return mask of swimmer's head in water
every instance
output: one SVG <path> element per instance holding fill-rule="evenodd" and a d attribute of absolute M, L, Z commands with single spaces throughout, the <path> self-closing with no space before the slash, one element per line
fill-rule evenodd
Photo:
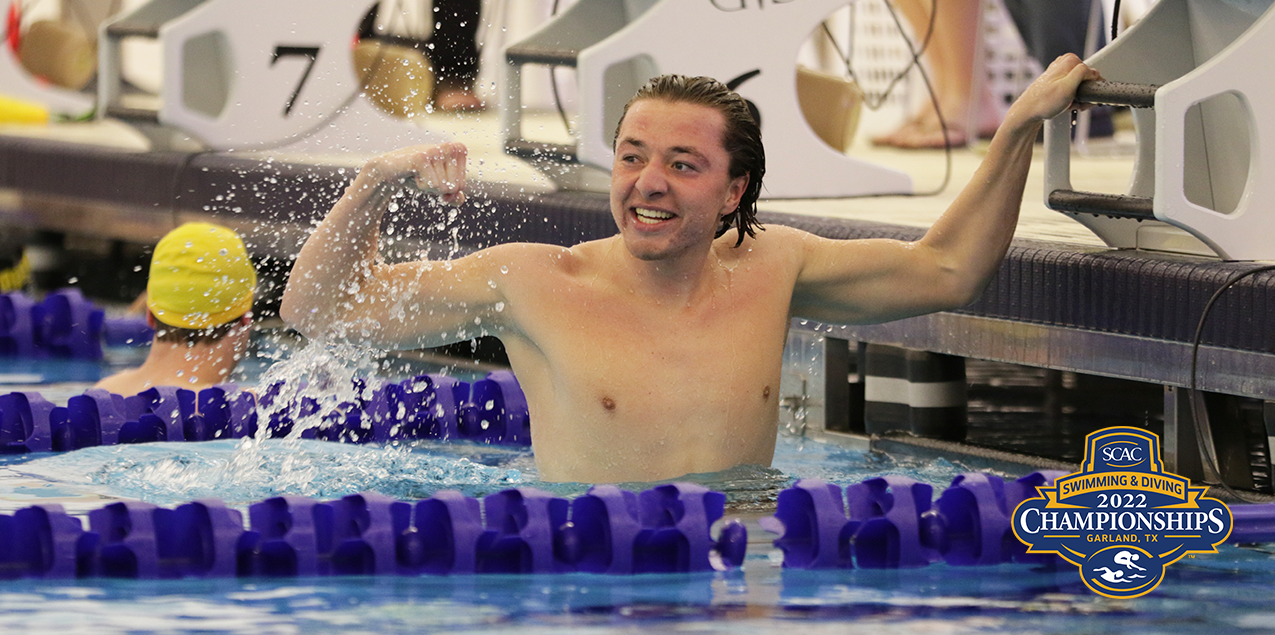
<path fill-rule="evenodd" d="M 745 234 L 755 236 L 756 229 L 762 227 L 756 218 L 756 202 L 760 194 L 765 168 L 765 156 L 759 126 L 746 101 L 719 81 L 706 77 L 692 77 L 681 75 L 662 75 L 648 81 L 625 106 L 613 139 L 613 149 L 627 111 L 635 102 L 646 99 L 653 99 L 702 105 L 718 110 L 723 116 L 725 123 L 722 144 L 730 158 L 729 175 L 731 179 L 747 175 L 748 184 L 736 210 L 722 217 L 717 233 L 719 237 L 733 227 L 739 232 L 736 246 L 742 243 Z"/>
<path fill-rule="evenodd" d="M 200 331 L 231 323 L 243 316 L 251 309 L 257 280 L 255 269 L 240 238 L 231 229 L 205 223 L 187 223 L 169 233 L 157 244 L 152 259 L 147 290 L 147 306 L 158 322 L 169 327 Z"/>

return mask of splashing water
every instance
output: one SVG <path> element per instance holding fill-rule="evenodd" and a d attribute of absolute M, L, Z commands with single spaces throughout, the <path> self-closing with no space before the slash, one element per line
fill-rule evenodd
<path fill-rule="evenodd" d="M 370 490 L 401 500 L 422 500 L 441 490 L 456 490 L 468 496 L 481 497 L 510 488 L 530 486 L 570 499 L 588 491 L 587 483 L 540 483 L 530 450 L 452 442 L 423 441 L 385 445 L 359 445 L 300 439 L 243 439 L 192 443 L 163 443 L 94 447 L 52 456 L 7 459 L 18 471 L 54 482 L 56 493 L 128 498 L 169 506 L 199 499 L 216 498 L 238 508 L 277 495 L 301 495 L 327 500 Z M 943 489 L 958 472 L 967 471 L 947 461 L 898 458 L 780 436 L 774 467 L 738 466 L 721 472 L 681 476 L 674 481 L 693 482 L 726 494 L 732 513 L 772 509 L 779 492 L 800 478 L 818 478 L 843 486 L 886 474 L 899 474 Z M 654 483 L 620 483 L 623 489 L 639 491 L 651 488 Z"/>
<path fill-rule="evenodd" d="M 263 370 L 260 381 L 257 437 L 196 443 L 160 443 L 96 447 L 50 456 L 33 456 L 21 464 L 21 472 L 53 481 L 58 487 L 85 494 L 136 499 L 164 506 L 203 498 L 218 498 L 231 505 L 243 505 L 277 495 L 298 495 L 330 499 L 366 490 L 405 500 L 427 498 L 442 489 L 454 489 L 475 497 L 521 485 L 535 479 L 535 466 L 529 451 L 471 444 L 422 441 L 381 445 L 359 445 L 302 439 L 302 433 L 321 424 L 323 415 L 346 403 L 369 397 L 380 381 L 377 371 L 384 370 L 382 351 L 354 345 L 315 341 L 295 348 Z M 293 420 L 293 427 L 285 438 L 270 439 L 267 422 L 284 414 Z M 306 399 L 315 405 L 302 411 L 297 404 Z"/>
<path fill-rule="evenodd" d="M 37 460 L 22 466 L 22 472 L 65 483 L 87 493 L 141 500 L 160 505 L 174 505 L 197 499 L 215 498 L 237 507 L 278 495 L 298 495 L 330 500 L 358 492 L 372 491 L 403 500 L 425 499 L 442 489 L 458 490 L 473 497 L 527 484 L 523 471 L 535 472 L 527 453 L 487 454 L 475 452 L 476 448 L 421 447 L 429 444 L 405 446 L 364 446 L 308 440 L 271 440 L 264 443 L 246 439 L 195 443 L 96 447 Z"/>

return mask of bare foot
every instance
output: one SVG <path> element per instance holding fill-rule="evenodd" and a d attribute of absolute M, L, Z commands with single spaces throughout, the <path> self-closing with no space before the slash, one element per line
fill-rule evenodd
<path fill-rule="evenodd" d="M 871 140 L 874 145 L 908 149 L 943 149 L 945 144 L 956 147 L 966 145 L 968 141 L 964 124 L 965 119 L 964 114 L 958 117 L 950 116 L 941 123 L 939 118 L 931 106 L 923 109 L 897 129 L 885 135 L 875 137 Z M 977 133 L 980 138 L 987 138 L 994 134 L 999 124 L 998 116 L 993 109 L 983 108 L 979 115 Z M 945 109 L 944 113 L 956 111 Z M 944 128 L 946 128 L 946 141 L 944 135 Z"/>
<path fill-rule="evenodd" d="M 936 119 L 930 121 L 913 119 L 891 133 L 887 135 L 872 139 L 875 145 L 906 149 L 941 149 L 947 146 L 957 147 L 967 144 L 966 133 L 963 127 L 959 128 L 954 127 L 949 123 L 946 127 L 946 138 L 944 134 L 944 129 Z"/>
<path fill-rule="evenodd" d="M 434 104 L 437 109 L 446 112 L 482 111 L 487 105 L 470 90 L 466 88 L 441 89 L 434 97 Z"/>

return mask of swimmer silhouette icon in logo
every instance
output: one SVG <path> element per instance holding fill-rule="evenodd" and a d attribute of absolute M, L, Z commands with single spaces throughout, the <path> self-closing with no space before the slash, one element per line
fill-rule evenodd
<path fill-rule="evenodd" d="M 1126 597 L 1134 597 L 1134 593 L 1144 590 L 1148 592 L 1160 583 L 1166 566 L 1152 553 L 1138 547 L 1119 545 L 1103 549 L 1090 556 L 1081 567 L 1081 573 L 1087 586 L 1096 592 L 1107 594 L 1118 593 Z"/>

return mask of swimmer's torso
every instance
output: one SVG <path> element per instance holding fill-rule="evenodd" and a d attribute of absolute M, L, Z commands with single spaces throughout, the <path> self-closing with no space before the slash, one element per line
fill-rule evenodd
<path fill-rule="evenodd" d="M 501 335 L 530 406 L 534 448 L 541 479 L 553 481 L 606 482 L 658 480 L 693 473 L 718 471 L 739 464 L 769 465 L 773 457 L 778 412 L 780 369 L 788 322 L 795 257 L 779 248 L 766 253 L 752 241 L 739 248 L 730 247 L 735 241 L 717 241 L 712 282 L 688 300 L 662 302 L 615 283 L 601 264 L 610 248 L 624 249 L 618 242 L 600 241 L 565 250 L 546 248 L 540 262 L 508 273 L 519 277 L 505 317 L 515 328 Z"/>

